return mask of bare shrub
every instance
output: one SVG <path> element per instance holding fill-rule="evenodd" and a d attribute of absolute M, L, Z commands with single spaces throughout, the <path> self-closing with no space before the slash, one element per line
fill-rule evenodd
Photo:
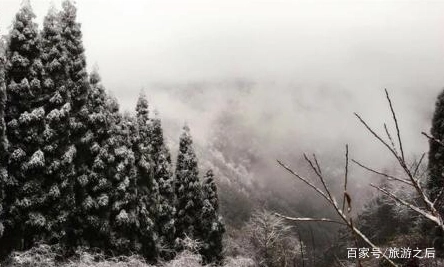
<path fill-rule="evenodd" d="M 247 235 L 251 257 L 257 262 L 259 266 L 265 266 L 269 267 L 280 266 L 292 266 L 300 257 L 300 244 L 292 233 L 292 227 L 285 223 L 284 219 L 276 216 L 270 212 L 265 210 L 255 212 L 248 223 L 245 227 L 244 230 Z"/>

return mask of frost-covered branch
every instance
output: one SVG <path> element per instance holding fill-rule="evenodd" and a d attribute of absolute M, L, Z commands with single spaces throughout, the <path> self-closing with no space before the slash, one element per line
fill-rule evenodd
<path fill-rule="evenodd" d="M 373 184 L 371 184 L 369 185 L 375 188 L 379 191 L 391 198 L 397 202 L 407 207 L 423 216 L 428 219 L 438 224 L 440 223 L 435 216 L 431 216 L 430 214 L 418 207 L 400 198 L 394 194 L 390 192 L 389 192 L 385 189 L 380 187 Z"/>
<path fill-rule="evenodd" d="M 402 179 L 377 172 L 370 168 L 356 162 L 357 164 L 365 169 L 395 180 L 404 182 L 413 188 L 419 196 L 424 205 L 424 209 L 405 202 L 393 194 L 386 191 L 381 191 L 381 188 L 374 187 L 383 193 L 387 192 L 389 196 L 402 205 L 406 205 L 428 219 L 432 221 L 444 231 L 444 226 L 443 219 L 435 207 L 435 201 L 430 200 L 430 199 L 420 184 L 420 178 L 415 178 L 417 174 L 420 164 L 424 157 L 424 153 L 415 168 L 409 168 L 404 156 L 403 147 L 399 126 L 396 114 L 393 108 L 392 102 L 388 93 L 385 89 L 386 96 L 395 125 L 398 139 L 398 145 L 402 154 L 398 154 L 394 146 L 392 147 L 378 134 L 367 124 L 365 120 L 356 113 L 355 115 L 368 131 L 388 149 L 390 153 L 394 155 L 399 165 L 403 169 L 404 173 L 407 177 L 407 179 Z M 432 140 L 441 144 L 441 141 L 429 136 L 425 132 L 421 133 Z"/>
<path fill-rule="evenodd" d="M 340 221 L 330 219 L 326 218 L 318 218 L 300 217 L 291 217 L 283 215 L 279 213 L 275 213 L 273 214 L 284 219 L 292 221 L 303 222 L 327 222 L 339 224 L 343 225 L 347 225 L 346 224 Z"/>
<path fill-rule="evenodd" d="M 385 177 L 390 180 L 398 181 L 402 183 L 406 184 L 410 186 L 414 186 L 413 185 L 410 181 L 400 178 L 387 174 L 383 172 L 377 171 L 363 164 L 356 160 L 352 159 L 352 163 L 353 162 L 362 168 L 368 171 L 379 175 Z"/>
<path fill-rule="evenodd" d="M 336 223 L 347 226 L 354 235 L 360 238 L 372 248 L 377 249 L 377 246 L 371 242 L 369 238 L 362 233 L 353 223 L 353 220 L 344 212 L 345 201 L 348 205 L 348 214 L 351 210 L 351 198 L 347 191 L 348 169 L 348 163 L 349 159 L 348 152 L 348 145 L 346 146 L 345 157 L 346 160 L 345 165 L 344 185 L 343 202 L 343 209 L 339 208 L 338 204 L 334 198 L 326 183 L 319 164 L 315 156 L 314 155 L 315 165 L 304 153 L 304 157 L 312 170 L 313 170 L 320 180 L 324 188 L 325 192 L 321 189 L 312 183 L 306 178 L 301 176 L 279 160 L 277 162 L 289 172 L 298 179 L 302 181 L 315 190 L 318 194 L 329 202 L 339 216 L 339 220 L 337 220 L 326 218 L 316 218 L 294 217 L 290 217 L 275 213 L 276 216 L 292 221 L 319 222 L 323 222 Z M 397 266 L 387 255 L 381 255 L 385 260 L 393 266 Z M 359 259 L 358 260 L 359 267 L 361 265 Z"/>

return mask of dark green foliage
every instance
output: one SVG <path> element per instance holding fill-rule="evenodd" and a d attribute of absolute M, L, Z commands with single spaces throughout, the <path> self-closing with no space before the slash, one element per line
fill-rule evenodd
<path fill-rule="evenodd" d="M 89 88 L 86 66 L 86 62 L 82 40 L 82 35 L 80 25 L 76 20 L 77 9 L 70 0 L 65 0 L 62 4 L 63 9 L 60 14 L 60 32 L 62 40 L 63 52 L 68 59 L 67 61 L 63 63 L 63 66 L 67 75 L 67 79 L 65 83 L 72 102 L 72 109 L 74 114 L 78 115 L 77 113 L 81 111 L 86 101 Z M 81 130 L 82 126 L 77 125 L 75 121 L 72 126 L 75 131 Z"/>
<path fill-rule="evenodd" d="M 408 234 L 414 231 L 417 231 L 416 227 L 418 223 L 418 215 L 409 209 L 399 205 L 391 198 L 383 194 L 378 194 L 365 205 L 363 211 L 358 216 L 357 223 L 360 230 L 373 242 L 378 245 L 382 245 L 396 237 L 396 236 Z M 411 193 L 403 192 L 398 192 L 398 195 L 405 194 L 404 199 L 415 199 L 416 196 Z M 394 191 L 389 185 L 385 183 L 380 186 L 390 191 Z"/>
<path fill-rule="evenodd" d="M 51 243 L 57 243 L 62 242 L 69 246 L 68 243 L 75 243 L 75 232 L 70 220 L 69 216 L 75 206 L 74 190 L 75 170 L 73 163 L 78 149 L 72 144 L 70 124 L 72 113 L 72 106 L 70 93 L 66 82 L 69 76 L 66 67 L 71 59 L 66 52 L 66 46 L 62 37 L 61 19 L 62 13 L 51 9 L 44 19 L 43 30 L 41 34 L 42 38 L 42 61 L 44 69 L 44 77 L 43 87 L 45 103 L 45 120 L 46 126 L 44 134 L 44 143 L 43 150 L 45 154 L 45 158 L 49 165 L 45 170 L 45 180 L 42 187 L 47 196 L 44 202 L 44 212 L 49 226 L 47 240 Z"/>
<path fill-rule="evenodd" d="M 176 213 L 176 219 L 175 223 L 176 231 L 176 237 L 181 238 L 187 236 L 191 238 L 200 238 L 201 228 L 200 216 L 203 205 L 201 184 L 198 175 L 198 171 L 197 158 L 194 149 L 189 127 L 185 125 L 183 128 L 180 138 L 179 149 L 176 165 L 175 175 Z"/>
<path fill-rule="evenodd" d="M 152 171 L 156 188 L 156 192 L 152 195 L 157 198 L 154 212 L 154 216 L 156 228 L 156 232 L 158 236 L 158 244 L 161 250 L 161 256 L 164 258 L 171 258 L 174 245 L 175 236 L 174 217 L 175 216 L 174 201 L 175 196 L 174 191 L 173 176 L 171 166 L 171 158 L 169 150 L 164 143 L 163 132 L 160 119 L 157 117 L 152 119 L 151 144 Z"/>
<path fill-rule="evenodd" d="M 45 156 L 42 150 L 45 111 L 42 105 L 42 75 L 41 48 L 37 25 L 34 21 L 35 16 L 29 2 L 25 2 L 16 15 L 11 31 L 8 37 L 6 49 L 6 66 L 5 79 L 7 96 L 5 114 L 6 132 L 9 143 L 8 179 L 2 184 L 6 193 L 3 203 L 6 233 L 0 243 L 7 244 L 6 250 L 17 248 L 21 249 L 30 248 L 39 237 L 36 236 L 48 227 L 46 220 L 42 213 L 42 204 L 44 200 L 44 195 L 40 189 L 43 181 L 44 168 L 46 167 Z"/>
<path fill-rule="evenodd" d="M 444 146 L 434 140 L 430 140 L 429 143 L 428 166 L 429 173 L 429 177 L 427 186 L 429 191 L 430 197 L 433 201 L 438 197 L 439 193 L 444 187 Z M 436 101 L 434 114 L 432 120 L 432 125 L 430 133 L 432 137 L 438 140 L 444 140 L 444 91 L 441 92 Z M 437 202 L 437 207 L 441 214 L 444 214 L 444 204 L 441 200 Z"/>
<path fill-rule="evenodd" d="M 141 251 L 141 242 L 152 242 L 152 237 L 148 234 L 152 232 L 152 223 L 150 219 L 143 216 L 147 212 L 145 207 L 141 206 L 139 201 L 137 181 L 137 172 L 135 166 L 135 157 L 131 148 L 131 135 L 133 131 L 134 121 L 130 118 L 123 117 L 119 112 L 113 112 L 113 121 L 111 131 L 111 136 L 107 141 L 105 148 L 108 152 L 104 156 L 104 161 L 110 164 L 106 170 L 108 179 L 111 184 L 111 191 L 109 195 L 111 238 L 111 248 L 118 253 L 123 254 L 128 254 Z M 114 108 L 118 105 L 111 100 L 109 106 Z"/>
<path fill-rule="evenodd" d="M 151 148 L 150 144 L 151 138 L 151 121 L 149 115 L 148 102 L 144 94 L 140 94 L 136 107 L 136 126 L 137 132 L 134 134 L 133 147 L 135 154 L 135 159 L 139 177 L 138 180 L 141 190 L 143 190 L 147 198 L 150 193 L 150 191 L 153 186 L 153 178 L 150 172 L 151 168 L 152 160 L 150 152 L 151 152 Z"/>
<path fill-rule="evenodd" d="M 152 131 L 151 126 L 151 121 L 149 117 L 149 112 L 148 101 L 143 93 L 139 97 L 136 108 L 136 132 L 132 134 L 133 140 L 133 149 L 135 156 L 135 162 L 137 170 L 137 197 L 139 202 L 140 212 L 139 217 L 144 224 L 141 228 L 142 248 L 142 252 L 147 258 L 154 259 L 157 255 L 157 248 L 155 242 L 155 238 L 153 230 L 155 217 L 154 215 L 158 204 L 158 187 L 154 179 L 154 175 L 153 171 L 154 165 L 152 157 L 151 136 Z"/>
<path fill-rule="evenodd" d="M 398 220 L 397 219 L 397 215 L 394 210 L 395 202 L 386 196 L 384 195 L 379 195 L 371 200 L 365 207 L 363 211 L 358 218 L 359 229 L 367 236 L 376 244 L 383 244 L 392 238 L 397 233 L 396 229 Z"/>
<path fill-rule="evenodd" d="M 65 78 L 64 85 L 67 92 L 71 109 L 69 119 L 69 134 L 70 138 L 69 142 L 76 152 L 73 163 L 74 167 L 74 172 L 70 174 L 69 188 L 68 196 L 73 195 L 76 211 L 69 213 L 67 224 L 67 237 L 66 244 L 71 247 L 78 245 L 82 235 L 83 227 L 78 221 L 76 214 L 81 206 L 85 204 L 82 195 L 82 191 L 83 187 L 80 178 L 83 174 L 84 170 L 88 164 L 86 161 L 88 153 L 88 147 L 87 142 L 83 142 L 86 134 L 88 121 L 88 109 L 85 104 L 90 90 L 86 68 L 86 62 L 82 40 L 82 34 L 80 28 L 80 24 L 76 21 L 77 11 L 73 3 L 69 0 L 65 0 L 62 4 L 62 9 L 59 15 L 59 20 L 62 54 L 67 60 L 62 64 L 65 72 Z M 71 197 L 69 197 L 67 203 L 70 203 Z"/>
<path fill-rule="evenodd" d="M 80 143 L 84 148 L 82 152 L 82 160 L 83 164 L 77 168 L 77 172 L 76 203 L 78 203 L 75 216 L 77 226 L 81 232 L 81 244 L 90 247 L 105 247 L 110 246 L 109 235 L 110 230 L 109 219 L 109 193 L 112 188 L 112 177 L 108 177 L 108 169 L 113 167 L 113 156 L 110 151 L 108 142 L 111 137 L 111 129 L 114 117 L 113 110 L 109 109 L 107 104 L 108 98 L 104 89 L 100 82 L 100 76 L 95 70 L 90 76 L 91 89 L 87 99 L 86 108 L 88 113 L 87 118 L 84 122 L 88 130 L 82 138 Z"/>
<path fill-rule="evenodd" d="M 223 222 L 218 213 L 219 207 L 217 189 L 212 170 L 208 170 L 204 178 L 203 185 L 203 195 L 204 199 L 202 211 L 202 232 L 203 246 L 201 250 L 205 260 L 207 263 L 214 262 L 221 263 L 223 256 L 222 254 L 223 250 L 223 236 L 225 229 Z"/>
<path fill-rule="evenodd" d="M 5 60 L 2 54 L 0 54 L 0 239 L 3 235 L 4 231 L 3 219 L 4 221 L 3 210 L 4 212 L 3 202 L 5 191 L 4 185 L 8 178 L 7 167 L 8 148 L 8 144 L 6 136 L 6 127 L 4 118 L 4 114 L 6 103 L 6 90 L 4 72 L 4 64 Z"/>

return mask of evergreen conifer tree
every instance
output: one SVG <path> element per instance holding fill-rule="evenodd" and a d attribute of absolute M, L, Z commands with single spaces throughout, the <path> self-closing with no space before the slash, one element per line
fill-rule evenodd
<path fill-rule="evenodd" d="M 4 212 L 3 201 L 5 194 L 5 190 L 4 185 L 7 181 L 8 177 L 7 169 L 8 151 L 8 144 L 6 136 L 6 127 L 4 118 L 4 114 L 6 102 L 6 90 L 4 72 L 4 65 L 5 61 L 1 50 L 0 53 L 0 239 L 3 235 L 4 231 L 3 219 L 4 221 Z"/>
<path fill-rule="evenodd" d="M 185 125 L 180 136 L 179 149 L 176 165 L 175 175 L 176 215 L 175 225 L 176 231 L 176 237 L 180 239 L 187 236 L 193 239 L 197 239 L 201 238 L 199 235 L 201 226 L 200 219 L 202 205 L 202 193 L 201 184 L 198 175 L 198 167 L 197 158 L 193 147 L 193 143 L 189 127 Z"/>
<path fill-rule="evenodd" d="M 136 107 L 136 132 L 133 136 L 133 148 L 137 170 L 137 182 L 138 188 L 137 193 L 141 212 L 139 214 L 140 220 L 146 223 L 147 225 L 141 228 L 142 232 L 142 254 L 149 259 L 153 259 L 157 257 L 158 251 L 158 247 L 156 246 L 158 235 L 155 231 L 155 213 L 159 204 L 159 188 L 154 178 L 154 173 L 153 171 L 155 167 L 152 155 L 152 146 L 151 142 L 152 138 L 152 121 L 149 117 L 149 109 L 148 102 L 145 95 L 141 92 Z"/>
<path fill-rule="evenodd" d="M 203 199 L 204 197 L 202 212 L 202 233 L 203 245 L 201 252 L 206 262 L 209 263 L 213 262 L 220 263 L 222 259 L 223 246 L 222 241 L 225 228 L 221 218 L 218 213 L 219 208 L 219 204 L 217 192 L 217 187 L 214 178 L 213 170 L 208 170 L 204 178 L 203 185 Z"/>
<path fill-rule="evenodd" d="M 76 202 L 80 204 L 75 215 L 77 225 L 81 234 L 81 239 L 83 244 L 90 247 L 109 248 L 109 234 L 110 230 L 109 219 L 109 201 L 112 181 L 112 177 L 108 176 L 108 169 L 113 167 L 112 157 L 108 142 L 112 137 L 110 134 L 113 126 L 112 123 L 119 123 L 114 121 L 118 108 L 116 111 L 108 109 L 108 98 L 104 88 L 100 83 L 100 77 L 96 69 L 90 75 L 91 90 L 88 95 L 86 106 L 88 116 L 86 121 L 84 122 L 88 130 L 81 139 L 81 143 L 85 148 L 82 155 L 84 163 L 77 170 L 77 179 Z"/>
<path fill-rule="evenodd" d="M 174 246 L 175 235 L 174 218 L 175 209 L 174 208 L 174 193 L 173 174 L 171 168 L 171 158 L 170 153 L 164 142 L 163 132 L 160 118 L 156 117 L 152 119 L 151 144 L 152 171 L 154 178 L 154 183 L 157 187 L 153 195 L 158 199 L 154 201 L 157 205 L 153 215 L 155 219 L 156 232 L 158 236 L 158 241 L 161 251 L 161 256 L 167 259 L 171 257 Z"/>
<path fill-rule="evenodd" d="M 429 191 L 430 197 L 434 201 L 439 196 L 439 192 L 444 189 L 444 147 L 439 143 L 433 140 L 429 140 L 429 147 L 428 162 L 429 176 L 427 186 Z M 432 119 L 431 136 L 437 140 L 444 140 L 444 91 L 442 91 L 438 97 L 435 105 L 435 109 L 434 114 Z M 437 207 L 441 214 L 444 214 L 444 204 L 442 200 L 435 202 L 438 204 Z"/>
<path fill-rule="evenodd" d="M 110 148 L 113 146 L 117 147 L 109 150 L 114 153 L 111 158 L 114 162 L 115 168 L 108 168 L 113 182 L 111 194 L 111 212 L 112 242 L 113 246 L 117 252 L 127 254 L 135 252 L 139 252 L 149 260 L 154 260 L 157 256 L 155 248 L 155 237 L 153 233 L 153 222 L 150 216 L 150 208 L 140 191 L 141 189 L 138 183 L 137 171 L 135 157 L 131 147 L 133 138 L 136 131 L 135 122 L 134 118 L 127 116 L 123 117 L 116 112 L 115 117 L 117 122 L 112 124 L 115 128 L 113 130 L 109 143 Z"/>
<path fill-rule="evenodd" d="M 60 26 L 63 52 L 67 59 L 64 63 L 64 67 L 67 75 L 66 85 L 70 96 L 74 118 L 78 120 L 77 115 L 86 115 L 80 112 L 84 108 L 89 90 L 88 77 L 86 67 L 86 61 L 82 39 L 82 35 L 80 25 L 76 20 L 77 10 L 71 0 L 65 0 L 62 4 L 63 9 L 60 14 Z M 78 121 L 74 121 L 72 127 L 75 133 L 80 130 L 84 130 L 85 126 Z"/>
<path fill-rule="evenodd" d="M 152 161 L 151 154 L 151 143 L 150 145 L 151 137 L 151 121 L 149 117 L 149 111 L 148 102 L 145 95 L 141 93 L 138 99 L 136 107 L 137 133 L 135 136 L 133 148 L 134 148 L 135 156 L 139 179 L 139 184 L 141 189 L 146 195 L 147 198 L 150 190 L 153 186 L 153 177 L 151 174 Z"/>
<path fill-rule="evenodd" d="M 44 19 L 42 35 L 42 61 L 44 70 L 43 89 L 45 97 L 46 126 L 44 134 L 44 145 L 43 149 L 47 161 L 49 165 L 46 169 L 46 177 L 43 185 L 43 189 L 47 196 L 44 203 L 45 209 L 45 216 L 48 222 L 49 228 L 47 240 L 50 243 L 57 243 L 62 242 L 63 246 L 69 243 L 74 243 L 74 228 L 68 224 L 70 215 L 73 211 L 73 207 L 76 207 L 74 197 L 73 189 L 75 177 L 74 159 L 76 155 L 77 151 L 71 140 L 70 119 L 72 115 L 72 109 L 71 96 L 67 82 L 69 78 L 67 69 L 69 65 L 68 63 L 71 59 L 67 52 L 66 43 L 61 36 L 62 32 L 61 21 L 62 13 L 51 8 Z"/>
<path fill-rule="evenodd" d="M 11 31 L 8 37 L 6 49 L 6 89 L 7 93 L 5 114 L 6 132 L 9 143 L 8 179 L 3 188 L 7 194 L 4 199 L 5 215 L 5 236 L 0 242 L 7 244 L 13 249 L 23 249 L 30 248 L 34 242 L 41 238 L 40 233 L 44 232 L 48 226 L 45 218 L 42 213 L 42 204 L 44 200 L 44 195 L 41 190 L 44 176 L 43 171 L 45 167 L 45 156 L 42 150 L 43 134 L 45 127 L 45 111 L 42 105 L 43 96 L 41 83 L 42 79 L 41 45 L 37 25 L 34 21 L 35 17 L 29 1 L 24 1 L 22 7 L 16 15 Z"/>
<path fill-rule="evenodd" d="M 70 142 L 77 152 L 74 158 L 74 170 L 69 187 L 73 194 L 76 209 L 75 212 L 71 212 L 67 222 L 69 230 L 67 240 L 69 246 L 76 246 L 83 235 L 83 227 L 75 214 L 84 202 L 82 195 L 83 187 L 79 179 L 88 167 L 87 157 L 88 153 L 88 144 L 84 142 L 84 137 L 87 131 L 88 117 L 88 109 L 86 105 L 88 94 L 90 89 L 86 67 L 86 62 L 82 40 L 82 35 L 80 25 L 76 20 L 77 14 L 77 10 L 73 3 L 69 0 L 65 0 L 62 4 L 62 10 L 60 13 L 60 32 L 62 44 L 62 50 L 67 59 L 64 65 L 66 77 L 65 84 L 68 94 L 71 106 L 71 110 L 69 126 L 70 134 Z"/>
<path fill-rule="evenodd" d="M 76 8 L 71 1 L 66 0 L 62 4 L 62 11 L 57 13 L 51 8 L 44 20 L 44 26 L 42 34 L 43 52 L 43 63 L 45 71 L 45 78 L 44 85 L 47 97 L 47 114 L 46 118 L 48 126 L 45 132 L 46 142 L 46 148 L 51 166 L 47 169 L 48 173 L 45 188 L 48 192 L 47 206 L 48 210 L 48 217 L 51 221 L 52 226 L 50 239 L 53 243 L 61 241 L 69 248 L 77 246 L 83 234 L 83 227 L 76 217 L 83 202 L 82 193 L 82 176 L 87 168 L 86 160 L 88 148 L 86 143 L 82 142 L 87 130 L 88 114 L 86 103 L 89 90 L 89 85 L 81 33 L 80 24 L 76 22 Z"/>

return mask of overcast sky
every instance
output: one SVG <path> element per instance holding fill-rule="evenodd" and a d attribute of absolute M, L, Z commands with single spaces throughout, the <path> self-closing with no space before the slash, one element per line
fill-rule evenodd
<path fill-rule="evenodd" d="M 78 20 L 82 26 L 88 66 L 98 65 L 105 85 L 119 100 L 124 109 L 132 109 L 141 89 L 145 88 L 150 99 L 166 119 L 189 122 L 198 139 L 204 139 L 209 126 L 220 111 L 227 108 L 237 93 L 226 87 L 200 92 L 198 108 L 169 92 L 156 88 L 152 84 L 183 85 L 205 82 L 216 83 L 244 80 L 253 82 L 251 93 L 241 96 L 241 114 L 246 126 L 263 141 L 263 147 L 273 146 L 285 149 L 290 139 L 314 150 L 321 150 L 319 140 L 335 144 L 339 140 L 359 144 L 362 139 L 367 137 L 363 131 L 358 132 L 352 112 L 357 111 L 372 122 L 381 124 L 389 119 L 382 89 L 387 88 L 391 91 L 396 104 L 402 115 L 400 120 L 405 138 L 412 142 L 410 148 L 415 152 L 426 148 L 427 143 L 419 134 L 428 128 L 435 97 L 444 85 L 444 1 L 396 1 L 392 0 L 346 1 L 299 1 L 277 0 L 273 1 L 231 0 L 155 0 L 77 0 Z M 20 1 L 16 0 L 0 0 L 0 27 L 2 35 L 7 32 Z M 50 4 L 50 0 L 32 0 L 39 25 Z"/>

